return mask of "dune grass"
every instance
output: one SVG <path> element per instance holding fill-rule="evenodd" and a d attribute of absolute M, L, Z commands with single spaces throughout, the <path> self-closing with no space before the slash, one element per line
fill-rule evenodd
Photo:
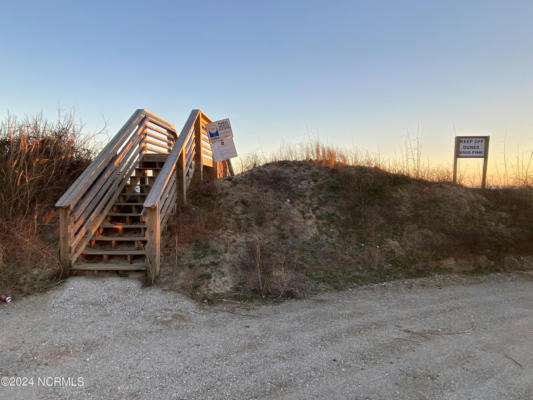
<path fill-rule="evenodd" d="M 278 161 L 314 161 L 332 167 L 337 165 L 361 166 L 381 169 L 387 172 L 404 175 L 417 179 L 422 179 L 434 182 L 452 182 L 452 168 L 432 165 L 429 160 L 424 157 L 422 150 L 421 140 L 418 136 L 416 139 L 406 141 L 399 158 L 387 158 L 380 154 L 360 150 L 355 148 L 349 149 L 326 145 L 317 140 L 297 145 L 283 145 L 276 151 L 267 153 L 261 152 L 251 152 L 237 158 L 233 162 L 238 172 L 243 172 L 255 167 Z M 531 186 L 533 182 L 533 150 L 522 151 L 518 148 L 514 154 L 509 154 L 504 144 L 502 162 L 494 164 L 488 175 L 488 186 L 495 187 L 518 187 Z M 478 159 L 477 168 L 458 168 L 458 183 L 469 186 L 477 186 L 481 180 L 481 169 L 482 164 Z M 465 159 L 459 159 L 459 166 L 471 164 L 473 160 Z"/>
<path fill-rule="evenodd" d="M 90 145 L 92 137 L 83 134 L 81 125 L 75 121 L 74 114 L 59 116 L 57 121 L 51 122 L 39 115 L 20 120 L 8 115 L 0 125 L 0 215 L 0 293 L 7 292 L 11 294 L 30 293 L 54 283 L 59 268 L 57 244 L 58 230 L 57 219 L 54 204 L 60 196 L 89 164 L 94 154 Z"/>

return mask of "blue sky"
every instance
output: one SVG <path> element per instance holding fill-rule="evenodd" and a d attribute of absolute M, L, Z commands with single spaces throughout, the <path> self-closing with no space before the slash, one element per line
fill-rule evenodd
<path fill-rule="evenodd" d="M 496 157 L 502 154 L 504 142 L 508 148 L 533 149 L 533 1 L 188 1 L 144 2 L 128 1 L 22 1 L 3 1 L 0 17 L 0 113 L 31 114 L 42 110 L 50 119 L 56 117 L 59 104 L 66 110 L 74 109 L 89 131 L 99 130 L 106 119 L 108 134 L 114 134 L 136 108 L 148 108 L 181 128 L 191 108 L 201 108 L 214 119 L 230 117 L 240 153 L 261 149 L 276 149 L 283 143 L 301 143 L 315 136 L 330 144 L 379 151 L 385 158 L 402 152 L 408 130 L 413 136 L 420 125 L 425 155 L 438 162 L 451 162 L 454 126 L 457 134 L 491 134 L 491 153 Z"/>

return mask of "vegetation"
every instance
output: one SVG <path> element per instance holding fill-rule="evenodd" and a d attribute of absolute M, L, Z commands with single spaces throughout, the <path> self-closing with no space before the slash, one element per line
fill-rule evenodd
<path fill-rule="evenodd" d="M 60 116 L 56 122 L 49 122 L 38 115 L 21 121 L 9 116 L 0 125 L 0 216 L 0 293 L 9 293 L 13 295 L 33 292 L 52 285 L 56 282 L 59 271 L 57 239 L 58 235 L 57 217 L 54 208 L 54 204 L 62 193 L 67 189 L 90 162 L 93 153 L 88 145 L 89 139 L 83 135 L 81 126 L 75 122 L 73 115 Z"/>
<path fill-rule="evenodd" d="M 436 273 L 458 272 L 471 274 L 531 268 L 533 250 L 533 190 L 529 187 L 513 189 L 473 189 L 444 182 L 429 181 L 370 167 L 346 165 L 326 159 L 303 161 L 280 161 L 253 168 L 237 176 L 216 182 L 198 184 L 191 194 L 191 203 L 179 213 L 169 235 L 176 239 L 168 242 L 166 266 L 163 270 L 162 284 L 208 301 L 222 297 L 235 299 L 300 297 L 321 288 L 340 288 L 395 279 L 418 277 Z"/>
<path fill-rule="evenodd" d="M 242 174 L 215 182 L 194 183 L 189 194 L 190 202 L 170 221 L 163 251 L 165 259 L 160 285 L 182 291 L 198 299 L 210 301 L 223 297 L 236 299 L 301 297 L 321 288 L 342 288 L 354 285 L 447 272 L 478 273 L 531 268 L 533 248 L 533 199 L 528 162 L 522 164 L 521 175 L 513 181 L 520 182 L 520 187 L 482 190 L 449 184 L 450 171 L 423 167 L 418 144 L 408 147 L 401 163 L 385 162 L 374 155 L 343 152 L 317 143 L 304 146 L 296 151 L 290 147 L 267 157 L 251 156 L 241 161 Z M 61 272 L 58 261 L 58 224 L 54 203 L 88 165 L 94 154 L 79 124 L 69 115 L 52 123 L 38 116 L 21 121 L 8 117 L 0 126 L 0 292 L 15 295 L 30 293 L 55 285 Z"/>

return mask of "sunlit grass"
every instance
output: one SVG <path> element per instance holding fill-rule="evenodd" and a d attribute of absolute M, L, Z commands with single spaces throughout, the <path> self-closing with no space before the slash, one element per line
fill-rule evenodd
<path fill-rule="evenodd" d="M 355 148 L 351 149 L 342 148 L 323 144 L 319 140 L 297 145 L 282 145 L 277 151 L 265 152 L 255 151 L 243 155 L 233 160 L 234 167 L 238 173 L 267 163 L 286 160 L 295 161 L 308 161 L 317 162 L 331 167 L 338 165 L 366 166 L 372 168 L 378 168 L 393 173 L 403 174 L 415 178 L 438 182 L 452 182 L 451 159 L 450 166 L 434 165 L 422 154 L 420 139 L 407 142 L 401 156 L 386 158 L 378 152 L 363 151 Z M 522 151 L 518 149 L 512 156 L 505 154 L 505 148 L 503 160 L 494 160 L 489 157 L 488 186 L 498 187 L 521 186 L 531 186 L 533 182 L 533 151 Z M 458 183 L 469 186 L 480 186 L 482 170 L 482 161 L 478 159 L 458 159 Z"/>

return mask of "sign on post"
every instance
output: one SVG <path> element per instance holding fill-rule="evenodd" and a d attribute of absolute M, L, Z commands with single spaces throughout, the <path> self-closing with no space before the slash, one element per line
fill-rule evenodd
<path fill-rule="evenodd" d="M 453 183 L 456 183 L 457 177 L 457 162 L 458 158 L 483 158 L 482 188 L 486 188 L 486 181 L 488 157 L 489 145 L 490 136 L 456 136 L 455 139 L 454 162 L 453 173 Z"/>
<path fill-rule="evenodd" d="M 214 162 L 223 161 L 237 156 L 236 149 L 233 140 L 233 133 L 229 119 L 223 119 L 223 120 L 212 122 L 206 125 L 206 129 L 208 134 Z"/>

